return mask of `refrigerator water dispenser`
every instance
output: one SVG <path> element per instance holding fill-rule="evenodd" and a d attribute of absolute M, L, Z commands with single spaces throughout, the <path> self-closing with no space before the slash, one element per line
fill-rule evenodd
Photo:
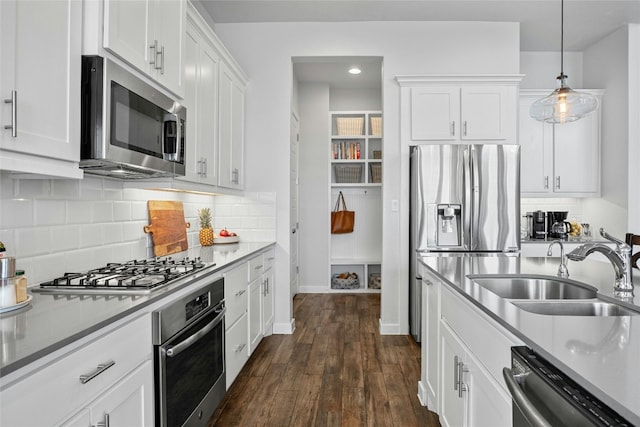
<path fill-rule="evenodd" d="M 461 240 L 460 226 L 461 220 L 461 205 L 442 204 L 444 205 L 438 205 L 437 228 L 437 244 L 439 247 L 446 246 L 461 246 Z"/>

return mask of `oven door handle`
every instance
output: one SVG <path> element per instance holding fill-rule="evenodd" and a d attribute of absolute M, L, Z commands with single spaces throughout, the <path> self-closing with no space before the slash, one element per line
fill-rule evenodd
<path fill-rule="evenodd" d="M 532 427 L 552 427 L 526 396 L 515 379 L 510 368 L 504 367 L 503 370 L 503 376 L 513 400 L 522 413 L 523 417 L 529 422 Z"/>
<path fill-rule="evenodd" d="M 197 332 L 178 344 L 170 347 L 165 350 L 165 352 L 168 357 L 172 357 L 176 356 L 202 338 L 222 321 L 226 312 L 226 307 L 224 307 L 214 319 L 208 324 Z"/>

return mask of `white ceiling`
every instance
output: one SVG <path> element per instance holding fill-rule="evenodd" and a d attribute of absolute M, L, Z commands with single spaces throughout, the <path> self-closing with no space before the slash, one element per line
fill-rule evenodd
<path fill-rule="evenodd" d="M 216 23 L 263 22 L 335 22 L 358 21 L 494 21 L 521 22 L 521 51 L 559 51 L 561 0 L 336 0 L 199 0 Z M 591 44 L 627 23 L 640 23 L 640 0 L 564 0 L 565 51 L 581 51 Z"/>
<path fill-rule="evenodd" d="M 328 0 L 193 0 L 200 2 L 216 23 L 277 22 L 337 22 L 360 21 L 487 21 L 520 22 L 520 51 L 560 51 L 560 0 Z M 579 52 L 627 23 L 640 23 L 640 0 L 564 0 L 564 51 Z M 363 73 L 356 79 L 345 74 L 345 68 L 353 63 L 355 58 L 318 58 L 309 63 L 307 58 L 295 62 L 294 69 L 299 81 L 327 81 L 334 87 L 379 87 L 380 77 L 380 59 L 362 58 Z"/>

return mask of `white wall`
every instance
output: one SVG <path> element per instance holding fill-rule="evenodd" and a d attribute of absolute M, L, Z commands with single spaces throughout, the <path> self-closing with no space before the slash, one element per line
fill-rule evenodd
<path fill-rule="evenodd" d="M 523 89 L 554 89 L 558 86 L 556 77 L 560 74 L 561 61 L 559 52 L 521 52 L 520 57 L 520 72 L 525 75 L 522 80 L 520 86 Z M 564 52 L 564 74 L 568 76 L 567 81 L 570 87 L 575 89 L 583 87 L 583 54 L 580 52 Z"/>
<path fill-rule="evenodd" d="M 289 254 L 288 219 L 289 165 L 289 118 L 291 107 L 292 56 L 380 56 L 384 62 L 383 97 L 385 172 L 383 176 L 383 255 L 382 282 L 398 286 L 382 286 L 381 331 L 395 333 L 408 333 L 408 275 L 407 248 L 400 248 L 400 223 L 408 221 L 408 211 L 391 209 L 393 201 L 399 200 L 402 191 L 409 191 L 400 185 L 402 173 L 399 142 L 399 88 L 394 79 L 395 75 L 421 74 L 517 74 L 519 70 L 519 23 L 457 22 L 347 22 L 343 23 L 272 23 L 216 24 L 216 32 L 249 76 L 246 109 L 247 187 L 252 191 L 277 191 L 277 231 L 278 253 L 275 322 L 288 323 L 291 316 L 288 287 L 289 269 L 287 258 Z M 273 159 L 272 173 L 251 175 L 251 171 L 263 167 L 265 159 Z"/>
<path fill-rule="evenodd" d="M 628 215 L 628 231 L 636 234 L 640 234 L 640 190 L 638 184 L 640 180 L 640 79 L 640 24 L 628 24 L 629 32 L 629 60 L 628 64 L 629 86 L 629 153 L 628 162 L 630 174 L 629 178 Z"/>
<path fill-rule="evenodd" d="M 147 200 L 178 200 L 183 202 L 185 218 L 192 226 L 187 231 L 189 247 L 199 247 L 197 210 L 203 207 L 211 207 L 213 216 L 213 226 L 216 231 L 224 226 L 237 232 L 245 241 L 273 241 L 275 237 L 275 193 L 260 193 L 248 194 L 244 197 L 232 196 L 215 196 L 125 188 L 122 181 L 87 176 L 82 180 L 11 179 L 7 173 L 0 174 L 0 239 L 5 245 L 9 254 L 16 257 L 17 268 L 25 270 L 31 286 L 61 276 L 66 272 L 80 272 L 99 267 L 109 262 L 123 262 L 134 259 L 142 259 L 154 256 L 151 236 L 144 233 L 143 226 L 149 224 Z"/>
<path fill-rule="evenodd" d="M 329 166 L 328 131 L 330 127 L 329 115 L 330 95 L 329 85 L 322 83 L 300 83 L 298 96 L 300 119 L 299 167 L 300 185 L 299 190 L 300 212 L 299 248 L 300 268 L 299 286 L 301 292 L 326 292 L 329 257 L 329 241 L 327 237 L 329 226 L 329 215 L 326 202 L 329 196 L 327 173 Z"/>

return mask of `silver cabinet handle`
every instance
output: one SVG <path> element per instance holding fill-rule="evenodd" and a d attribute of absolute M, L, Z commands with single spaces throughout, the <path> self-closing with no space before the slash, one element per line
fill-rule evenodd
<path fill-rule="evenodd" d="M 239 184 L 239 170 L 238 168 L 234 168 L 232 172 L 232 182 L 236 184 Z"/>
<path fill-rule="evenodd" d="M 242 344 L 237 346 L 236 347 L 235 352 L 238 353 L 242 351 L 246 346 L 246 344 Z"/>
<path fill-rule="evenodd" d="M 242 290 L 238 292 L 235 295 L 235 296 L 239 296 L 243 295 L 246 291 L 247 290 Z"/>
<path fill-rule="evenodd" d="M 463 123 L 463 136 L 467 136 L 467 122 L 466 119 Z"/>
<path fill-rule="evenodd" d="M 266 278 L 267 294 L 270 292 L 269 289 L 269 278 Z"/>
<path fill-rule="evenodd" d="M 258 270 L 263 268 L 263 265 L 257 265 L 259 266 L 255 266 L 255 270 Z"/>
<path fill-rule="evenodd" d="M 455 121 L 451 121 L 451 126 L 450 124 L 451 132 L 451 136 L 455 136 Z"/>
<path fill-rule="evenodd" d="M 203 163 L 204 169 L 203 174 L 205 178 L 208 176 L 208 160 L 207 158 L 203 158 Z"/>
<path fill-rule="evenodd" d="M 200 158 L 197 162 L 197 174 L 201 176 L 202 176 L 203 172 L 203 167 L 202 162 L 203 164 L 203 158 Z"/>
<path fill-rule="evenodd" d="M 463 398 L 463 392 L 467 391 L 467 387 L 465 383 L 464 385 L 463 378 L 463 373 L 468 372 L 468 369 L 465 367 L 463 362 L 459 362 L 458 369 L 459 371 L 458 376 L 459 380 L 458 391 L 459 398 Z"/>
<path fill-rule="evenodd" d="M 154 43 L 150 46 L 151 55 L 150 56 L 149 63 L 155 67 L 152 68 L 157 69 L 157 65 L 158 45 L 158 41 L 154 39 Z"/>
<path fill-rule="evenodd" d="M 503 367 L 503 377 L 511 395 L 513 400 L 521 411 L 523 415 L 532 426 L 537 427 L 552 427 L 526 396 L 514 378 L 511 368 Z"/>
<path fill-rule="evenodd" d="M 560 176 L 557 176 L 556 179 L 556 189 L 560 189 Z"/>
<path fill-rule="evenodd" d="M 105 413 L 104 416 L 104 421 L 99 422 L 94 426 L 97 427 L 109 427 L 110 425 L 109 413 Z"/>
<path fill-rule="evenodd" d="M 164 46 L 162 46 L 161 49 L 160 54 L 161 60 L 161 64 L 159 68 L 162 75 L 164 74 L 164 63 L 165 53 Z"/>
<path fill-rule="evenodd" d="M 11 99 L 5 99 L 3 103 L 8 103 L 12 104 L 11 109 L 11 125 L 5 125 L 3 129 L 11 129 L 11 136 L 16 139 L 17 135 L 17 90 L 11 90 Z"/>
<path fill-rule="evenodd" d="M 544 181 L 544 189 L 549 189 L 549 176 L 545 176 Z"/>
<path fill-rule="evenodd" d="M 79 379 L 82 384 L 86 384 L 87 383 L 108 369 L 116 363 L 112 360 L 107 361 L 107 362 L 97 365 L 97 367 L 92 373 L 84 374 L 80 375 Z"/>
<path fill-rule="evenodd" d="M 459 384 L 459 370 L 458 368 L 459 364 L 458 360 L 458 356 L 454 356 L 454 378 L 453 376 L 454 384 L 454 390 L 458 390 Z"/>
<path fill-rule="evenodd" d="M 262 295 L 265 296 L 267 295 L 267 289 L 266 280 L 263 280 L 262 285 Z"/>

